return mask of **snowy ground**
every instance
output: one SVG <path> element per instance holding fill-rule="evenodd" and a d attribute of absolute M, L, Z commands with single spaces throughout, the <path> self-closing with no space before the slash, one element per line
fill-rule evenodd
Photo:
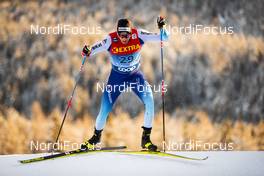
<path fill-rule="evenodd" d="M 22 164 L 18 163 L 18 160 L 30 158 L 43 155 L 44 154 L 18 155 L 0 155 L 0 176 L 64 176 L 77 175 L 75 176 L 102 175 L 104 176 L 111 175 L 115 176 L 120 175 L 124 176 L 127 175 L 135 176 L 144 175 L 177 176 L 191 175 L 200 176 L 210 175 L 217 176 L 223 176 L 227 175 L 232 176 L 264 176 L 264 152 L 176 152 L 179 154 L 189 156 L 209 156 L 209 159 L 205 161 L 191 161 L 180 159 L 172 159 L 161 157 L 139 155 L 141 156 L 113 153 L 101 153 L 87 154 L 38 162 L 29 164 Z"/>

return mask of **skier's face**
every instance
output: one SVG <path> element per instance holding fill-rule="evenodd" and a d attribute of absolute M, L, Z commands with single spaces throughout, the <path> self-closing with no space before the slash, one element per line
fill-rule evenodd
<path fill-rule="evenodd" d="M 131 34 L 127 32 L 120 32 L 122 33 L 118 33 L 119 38 L 122 44 L 127 44 L 131 36 Z"/>

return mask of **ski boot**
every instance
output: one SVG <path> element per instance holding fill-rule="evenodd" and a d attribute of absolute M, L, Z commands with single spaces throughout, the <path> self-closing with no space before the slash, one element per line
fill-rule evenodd
<path fill-rule="evenodd" d="M 143 149 L 144 150 L 153 151 L 157 151 L 157 146 L 152 143 L 150 139 L 150 136 L 152 128 L 141 127 L 143 128 L 143 132 L 142 137 L 141 146 Z"/>
<path fill-rule="evenodd" d="M 95 145 L 100 142 L 101 136 L 101 132 L 104 130 L 96 130 L 95 128 L 93 136 L 88 140 L 84 142 L 81 146 L 81 150 L 86 151 L 91 150 L 95 150 Z"/>

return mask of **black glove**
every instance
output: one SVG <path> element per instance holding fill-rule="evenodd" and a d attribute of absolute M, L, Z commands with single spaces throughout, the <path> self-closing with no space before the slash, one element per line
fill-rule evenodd
<path fill-rule="evenodd" d="M 163 28 L 164 25 L 166 25 L 166 22 L 164 17 L 160 16 L 157 18 L 158 29 L 159 27 L 159 29 Z"/>
<path fill-rule="evenodd" d="M 85 45 L 83 48 L 82 53 L 83 58 L 85 56 L 89 56 L 91 54 L 91 50 L 90 46 Z"/>

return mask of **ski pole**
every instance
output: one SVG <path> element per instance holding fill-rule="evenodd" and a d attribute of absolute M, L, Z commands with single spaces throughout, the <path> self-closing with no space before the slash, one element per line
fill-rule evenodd
<path fill-rule="evenodd" d="M 165 152 L 166 139 L 165 136 L 165 95 L 164 80 L 164 71 L 163 66 L 164 68 L 163 63 L 163 39 L 162 35 L 163 29 L 162 27 L 160 30 L 160 45 L 161 61 L 161 68 L 162 84 L 162 109 L 163 125 L 163 151 Z"/>
<path fill-rule="evenodd" d="M 62 129 L 67 115 L 67 113 L 72 104 L 72 100 L 75 92 L 75 90 L 77 86 L 81 76 L 82 71 L 83 73 L 83 68 L 86 58 L 86 56 L 84 56 L 82 60 L 82 64 L 81 64 L 79 72 L 76 80 L 75 85 L 71 94 L 71 96 L 69 100 L 68 101 L 67 106 L 64 113 L 63 119 L 61 125 L 59 129 L 59 131 L 56 138 L 55 143 L 57 143 Z M 55 148 L 52 148 L 52 154 L 54 149 Z"/>

